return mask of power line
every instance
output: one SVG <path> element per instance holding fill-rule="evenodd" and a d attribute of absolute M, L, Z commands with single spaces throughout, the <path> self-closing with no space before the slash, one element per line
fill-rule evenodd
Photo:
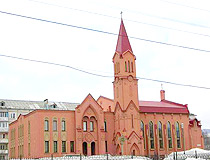
<path fill-rule="evenodd" d="M 54 6 L 58 7 L 72 10 L 80 12 L 88 13 L 89 14 L 93 14 L 95 15 L 107 17 L 115 19 L 121 19 L 118 17 L 112 16 L 103 14 L 90 11 L 84 10 L 73 8 L 68 7 L 55 4 L 43 2 L 34 0 L 28 0 L 30 1 L 43 4 L 48 5 Z M 201 36 L 210 37 L 210 35 L 198 33 L 187 31 L 179 29 L 171 28 L 172 27 L 167 27 L 159 25 L 148 23 L 137 21 L 136 20 L 124 19 L 124 20 L 136 23 L 145 24 L 143 25 L 148 25 L 160 28 L 164 28 L 169 30 L 173 30 L 181 32 L 190 33 L 188 34 L 193 34 Z"/>
<path fill-rule="evenodd" d="M 114 76 L 109 76 L 98 74 L 97 74 L 83 70 L 82 70 L 78 68 L 67 65 L 61 64 L 50 62 L 38 60 L 29 59 L 25 58 L 17 57 L 13 56 L 5 55 L 0 54 L 0 56 L 10 58 L 17 59 L 21 60 L 34 62 L 46 64 L 59 66 L 62 67 L 70 68 L 77 71 L 92 75 L 102 77 L 112 77 Z"/>
<path fill-rule="evenodd" d="M 94 73 L 79 69 L 79 68 L 74 67 L 67 65 L 61 64 L 50 62 L 38 60 L 36 60 L 24 58 L 12 56 L 0 54 L 0 56 L 8 58 L 11 58 L 20 60 L 29 61 L 33 62 L 46 64 L 51 65 L 55 65 L 57 66 L 69 68 L 80 72 L 95 76 L 106 78 L 114 78 L 114 76 L 111 76 L 99 74 Z M 209 87 L 197 86 L 188 84 L 184 84 L 178 83 L 167 81 L 160 80 L 147 78 L 141 77 L 135 77 L 142 80 L 157 82 L 160 83 L 165 83 L 173 85 L 188 87 L 203 89 L 207 89 L 209 90 L 210 88 Z"/>
<path fill-rule="evenodd" d="M 1 11 L 0 12 L 1 13 L 9 15 L 16 16 L 29 19 L 36 20 L 49 23 L 53 23 L 54 24 L 66 26 L 80 29 L 92 31 L 106 34 L 113 35 L 118 35 L 118 34 L 106 31 L 99 30 L 90 28 L 84 27 L 73 25 L 63 23 L 59 22 L 52 21 L 38 18 L 31 17 L 17 14 Z M 148 42 L 153 43 L 165 45 L 170 46 L 182 48 L 187 49 L 203 52 L 207 52 L 210 53 L 210 50 L 207 50 L 196 48 L 185 46 L 179 45 L 168 43 L 158 41 L 147 39 L 140 38 L 131 36 L 128 37 L 134 39 Z"/>

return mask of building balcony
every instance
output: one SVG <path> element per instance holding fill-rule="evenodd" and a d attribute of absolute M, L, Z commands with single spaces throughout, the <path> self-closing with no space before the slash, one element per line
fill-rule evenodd
<path fill-rule="evenodd" d="M 7 117 L 0 117 L 0 121 L 8 122 L 9 120 L 9 118 Z"/>
<path fill-rule="evenodd" d="M 8 139 L 4 138 L 5 139 L 0 139 L 0 143 L 8 143 Z"/>
<path fill-rule="evenodd" d="M 8 150 L 0 150 L 0 154 L 8 154 Z"/>
<path fill-rule="evenodd" d="M 9 128 L 7 127 L 0 127 L 0 132 L 9 132 Z"/>

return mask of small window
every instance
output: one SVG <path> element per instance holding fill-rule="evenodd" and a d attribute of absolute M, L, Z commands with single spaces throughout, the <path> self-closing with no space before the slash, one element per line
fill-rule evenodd
<path fill-rule="evenodd" d="M 104 123 L 104 131 L 107 132 L 107 124 L 105 120 Z"/>
<path fill-rule="evenodd" d="M 66 152 L 66 141 L 62 141 L 62 152 Z"/>
<path fill-rule="evenodd" d="M 54 141 L 54 147 L 53 145 L 54 149 L 54 153 L 57 153 L 58 151 L 58 142 L 56 141 Z"/>
<path fill-rule="evenodd" d="M 130 61 L 128 61 L 128 71 L 130 74 Z"/>
<path fill-rule="evenodd" d="M 53 131 L 57 131 L 57 120 L 53 120 Z"/>
<path fill-rule="evenodd" d="M 134 71 L 133 66 L 133 62 L 131 62 L 131 70 L 132 74 Z"/>
<path fill-rule="evenodd" d="M 49 153 L 49 141 L 45 141 L 45 153 Z"/>
<path fill-rule="evenodd" d="M 108 145 L 106 140 L 105 142 L 105 148 L 106 154 L 108 151 Z"/>
<path fill-rule="evenodd" d="M 70 141 L 70 152 L 74 152 L 74 141 Z"/>
<path fill-rule="evenodd" d="M 90 121 L 90 131 L 94 131 L 94 122 L 92 121 Z"/>
<path fill-rule="evenodd" d="M 132 113 L 131 118 L 132 128 L 134 128 L 134 124 L 133 120 L 134 120 L 133 114 Z"/>
<path fill-rule="evenodd" d="M 62 120 L 62 131 L 65 131 L 66 129 L 66 125 L 65 120 Z"/>
<path fill-rule="evenodd" d="M 83 121 L 83 131 L 87 131 L 87 121 Z"/>
<path fill-rule="evenodd" d="M 127 72 L 127 64 L 125 60 L 125 72 Z"/>
<path fill-rule="evenodd" d="M 45 131 L 49 131 L 49 121 L 47 120 L 45 120 L 44 127 Z"/>

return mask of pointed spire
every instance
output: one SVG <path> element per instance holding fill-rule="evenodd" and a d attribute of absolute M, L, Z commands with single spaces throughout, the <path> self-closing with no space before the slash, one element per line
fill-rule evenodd
<path fill-rule="evenodd" d="M 122 18 L 121 17 L 121 22 L 120 29 L 119 33 L 118 38 L 116 49 L 116 53 L 117 51 L 121 56 L 125 51 L 130 50 L 132 53 L 132 49 L 127 35 L 124 25 Z"/>

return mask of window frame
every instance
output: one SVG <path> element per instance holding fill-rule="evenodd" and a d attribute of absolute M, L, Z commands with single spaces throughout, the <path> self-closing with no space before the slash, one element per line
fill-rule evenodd
<path fill-rule="evenodd" d="M 49 120 L 47 119 L 45 119 L 44 124 L 44 131 L 49 131 Z"/>
<path fill-rule="evenodd" d="M 87 121 L 83 121 L 83 131 L 86 132 L 87 132 Z"/>
<path fill-rule="evenodd" d="M 154 134 L 154 125 L 152 121 L 150 121 L 149 124 L 149 133 L 150 145 L 150 149 L 153 150 L 155 149 L 155 145 Z"/>
<path fill-rule="evenodd" d="M 66 131 L 66 122 L 64 118 L 61 122 L 61 131 Z"/>
<path fill-rule="evenodd" d="M 66 141 L 62 141 L 62 143 L 61 148 L 62 146 L 61 151 L 62 153 L 66 153 L 67 152 L 66 147 Z"/>
<path fill-rule="evenodd" d="M 45 146 L 44 150 L 45 148 L 45 153 L 49 153 L 50 152 L 49 148 L 50 149 L 49 145 L 50 146 L 49 142 L 50 143 L 49 141 L 45 141 Z"/>
<path fill-rule="evenodd" d="M 90 131 L 93 132 L 94 130 L 94 122 L 92 121 L 90 121 Z"/>
<path fill-rule="evenodd" d="M 53 132 L 54 132 L 58 131 L 57 120 L 58 119 L 53 119 Z"/>

